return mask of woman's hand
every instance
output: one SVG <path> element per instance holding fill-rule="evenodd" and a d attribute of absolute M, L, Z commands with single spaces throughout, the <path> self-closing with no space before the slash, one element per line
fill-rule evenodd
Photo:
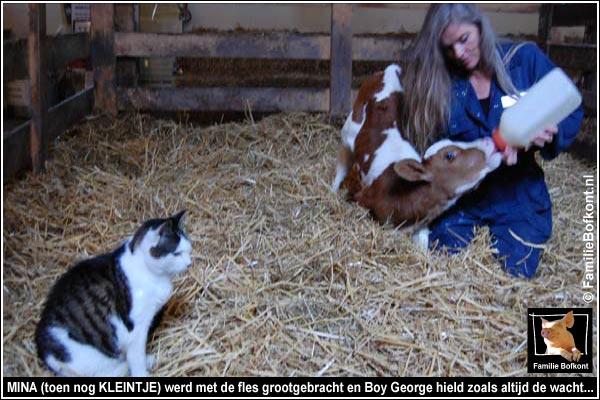
<path fill-rule="evenodd" d="M 543 147 L 546 143 L 550 143 L 558 132 L 558 127 L 555 125 L 551 126 L 548 126 L 542 131 L 535 135 L 532 140 L 530 145 L 525 148 L 525 151 L 529 150 L 532 145 L 536 145 L 538 147 Z M 511 146 L 507 145 L 503 153 L 502 157 L 507 166 L 513 165 L 517 163 L 517 157 L 518 149 Z"/>
<path fill-rule="evenodd" d="M 558 127 L 555 125 L 551 126 L 547 126 L 544 131 L 542 131 L 535 135 L 531 143 L 536 145 L 536 146 L 541 148 L 547 143 L 552 142 L 553 138 L 558 132 Z M 530 144 L 526 150 L 528 150 L 531 146 Z"/>
<path fill-rule="evenodd" d="M 502 158 L 506 165 L 510 166 L 516 164 L 517 162 L 517 157 L 518 149 L 509 145 L 508 144 L 502 154 Z"/>

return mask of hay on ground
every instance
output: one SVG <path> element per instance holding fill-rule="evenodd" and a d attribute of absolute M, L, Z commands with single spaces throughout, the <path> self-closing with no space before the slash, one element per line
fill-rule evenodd
<path fill-rule="evenodd" d="M 365 210 L 344 200 L 344 196 L 330 191 L 339 140 L 339 126 L 332 126 L 323 115 L 294 114 L 276 115 L 261 120 L 204 127 L 131 113 L 114 120 L 99 116 L 75 128 L 55 143 L 46 173 L 4 187 L 3 274 L 4 376 L 50 376 L 37 357 L 33 336 L 45 297 L 57 277 L 78 260 L 112 250 L 146 219 L 168 215 L 185 208 L 188 212 L 185 227 L 193 242 L 192 267 L 178 278 L 164 319 L 147 348 L 157 355 L 153 376 L 342 376 L 527 376 L 527 307 L 582 307 L 583 249 L 584 174 L 595 174 L 597 169 L 565 154 L 543 165 L 554 206 L 554 234 L 547 246 L 537 274 L 532 280 L 510 277 L 497 265 L 486 229 L 479 230 L 473 243 L 458 255 L 419 253 L 408 236 L 374 222 Z"/>

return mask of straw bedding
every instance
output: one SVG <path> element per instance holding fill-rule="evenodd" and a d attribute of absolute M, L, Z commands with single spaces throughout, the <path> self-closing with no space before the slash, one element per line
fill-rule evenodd
<path fill-rule="evenodd" d="M 3 356 L 5 376 L 51 375 L 37 358 L 32 336 L 47 292 L 57 277 L 78 260 L 112 250 L 146 219 L 168 215 L 185 208 L 188 212 L 185 227 L 193 242 L 192 267 L 175 279 L 175 290 L 164 319 L 147 348 L 158 356 L 153 376 L 303 376 L 310 375 L 411 376 L 526 376 L 527 307 L 582 307 L 582 215 L 585 204 L 583 174 L 596 174 L 596 165 L 585 164 L 565 154 L 544 166 L 554 206 L 554 231 L 536 276 L 531 281 L 508 276 L 494 261 L 488 230 L 479 230 L 473 243 L 460 255 L 427 254 L 417 251 L 408 236 L 374 222 L 366 211 L 329 190 L 333 178 L 340 128 L 321 115 L 296 114 L 276 115 L 255 121 L 201 127 L 185 120 L 178 122 L 132 113 L 114 120 L 96 116 L 55 141 L 46 173 L 4 187 L 3 225 L 4 253 Z"/>

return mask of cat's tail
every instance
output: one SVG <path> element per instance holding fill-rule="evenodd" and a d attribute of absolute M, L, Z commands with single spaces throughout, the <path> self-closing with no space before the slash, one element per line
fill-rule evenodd
<path fill-rule="evenodd" d="M 64 362 L 68 361 L 70 357 L 66 349 L 51 333 L 48 325 L 44 319 L 42 319 L 36 328 L 35 335 L 35 340 L 38 357 L 43 361 L 46 366 L 56 373 L 59 373 L 52 366 L 48 364 L 48 358 L 52 357 L 57 360 Z"/>

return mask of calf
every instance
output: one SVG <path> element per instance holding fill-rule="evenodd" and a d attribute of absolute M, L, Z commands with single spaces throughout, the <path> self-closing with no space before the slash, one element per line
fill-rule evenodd
<path fill-rule="evenodd" d="M 335 178 L 332 187 L 335 191 L 346 187 L 350 198 L 369 210 L 378 221 L 395 225 L 412 232 L 424 227 L 448 208 L 464 193 L 472 189 L 490 172 L 499 166 L 502 155 L 495 153 L 493 142 L 489 139 L 482 139 L 469 143 L 459 143 L 443 140 L 431 146 L 426 152 L 423 160 L 398 129 L 403 99 L 400 78 L 401 68 L 396 65 L 389 65 L 384 72 L 368 77 L 361 86 L 352 110 L 342 129 L 342 144 L 339 152 Z M 427 230 L 421 230 L 416 238 L 422 247 L 427 245 Z"/>
<path fill-rule="evenodd" d="M 501 161 L 501 154 L 495 151 L 494 143 L 489 137 L 468 143 L 443 140 L 434 144 L 426 151 L 423 161 L 407 158 L 389 165 L 373 182 L 354 194 L 354 198 L 360 205 L 370 210 L 376 219 L 382 223 L 390 223 L 396 226 L 402 225 L 406 230 L 413 231 L 426 226 L 450 207 L 465 193 L 476 187 L 487 174 L 497 168 Z"/>
<path fill-rule="evenodd" d="M 397 127 L 400 121 L 401 97 L 402 89 L 399 78 L 401 71 L 399 65 L 392 64 L 386 68 L 384 72 L 379 72 L 366 78 L 361 85 L 352 109 L 342 129 L 342 144 L 339 151 L 335 178 L 332 188 L 337 191 L 341 187 L 348 189 L 348 194 L 351 198 L 364 185 L 370 185 L 381 172 L 391 163 L 407 157 L 420 160 L 419 155 L 407 141 L 403 140 Z"/>

